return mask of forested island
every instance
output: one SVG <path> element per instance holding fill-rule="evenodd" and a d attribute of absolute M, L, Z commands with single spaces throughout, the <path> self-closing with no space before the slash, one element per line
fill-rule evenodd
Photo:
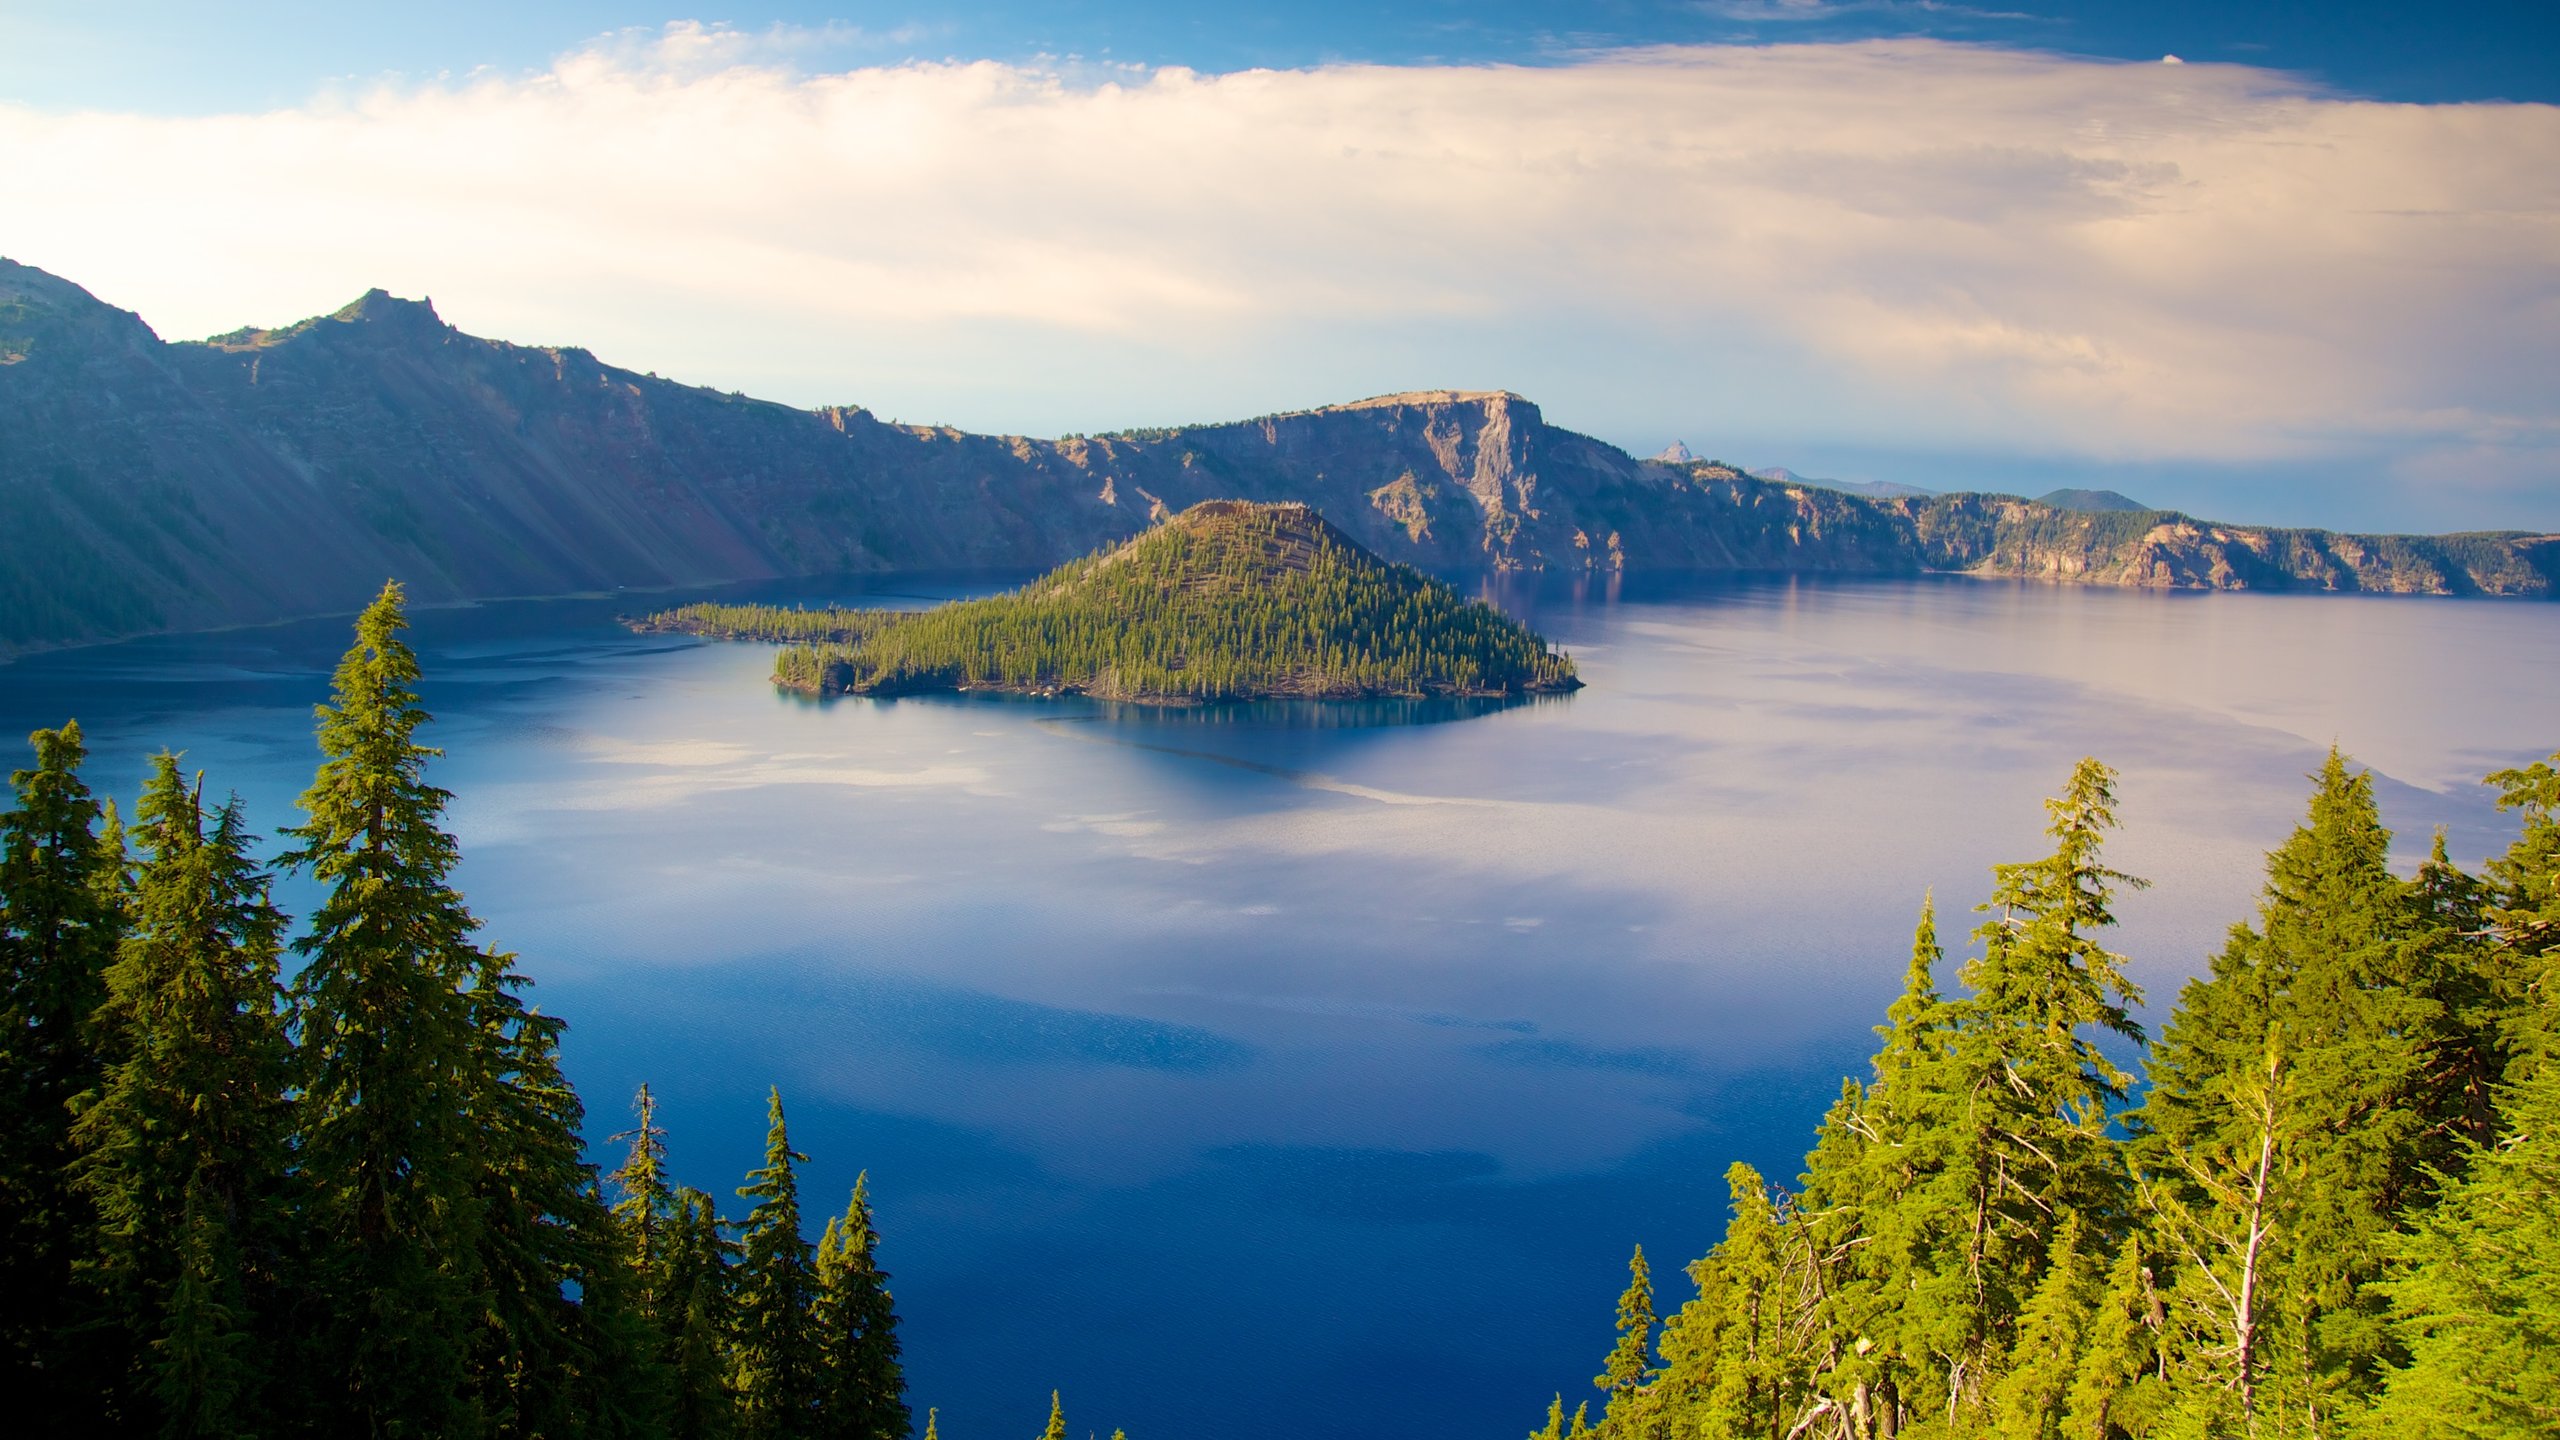
<path fill-rule="evenodd" d="M 697 604 L 648 616 L 636 627 L 722 638 L 791 642 L 776 662 L 775 683 L 798 691 L 886 696 L 948 690 L 1064 694 L 1155 704 L 1272 698 L 1494 697 L 1570 691 L 1580 686 L 1572 659 L 1487 604 L 1464 599 L 1448 583 L 1371 555 L 1304 505 L 1211 501 L 1191 507 L 1138 537 L 1052 571 L 1011 593 L 915 611 Z"/>

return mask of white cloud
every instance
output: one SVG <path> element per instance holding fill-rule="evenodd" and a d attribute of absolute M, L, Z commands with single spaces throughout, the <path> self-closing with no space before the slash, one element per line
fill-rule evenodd
<path fill-rule="evenodd" d="M 457 324 L 511 339 L 589 344 L 610 360 L 800 401 L 858 399 L 909 417 L 1032 430 L 1213 417 L 1424 384 L 1511 385 L 1583 428 L 1704 427 L 2101 459 L 2291 460 L 2380 444 L 2504 455 L 2501 473 L 2552 476 L 2560 351 L 2560 107 L 2360 103 L 2242 66 L 2119 64 L 1923 41 L 1617 52 L 1546 68 L 1342 66 L 1226 75 L 954 62 L 803 74 L 797 37 L 681 25 L 642 43 L 620 34 L 532 76 L 482 76 L 261 114 L 192 119 L 0 109 L 0 251 L 63 272 L 180 336 L 328 310 L 372 283 L 435 296 Z"/>

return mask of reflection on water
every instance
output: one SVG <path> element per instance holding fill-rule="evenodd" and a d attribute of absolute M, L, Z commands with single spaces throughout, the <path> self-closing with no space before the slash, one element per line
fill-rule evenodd
<path fill-rule="evenodd" d="M 1442 701 L 1158 707 L 969 696 L 807 703 L 768 687 L 769 651 L 622 632 L 613 616 L 686 597 L 496 605 L 417 617 L 467 890 L 493 941 L 521 952 L 545 1008 L 572 1020 L 567 1057 L 603 1135 L 640 1079 L 661 1091 L 684 1179 L 723 1192 L 758 1158 L 765 1084 L 787 1088 L 815 1204 L 871 1171 L 918 1392 L 961 1435 L 1035 1425 L 1053 1385 L 1078 1415 L 1149 1438 L 1349 1432 L 1520 1433 L 1597 1369 L 1630 1244 L 1668 1260 L 1700 1253 L 1722 1229 L 1720 1171 L 1738 1157 L 1785 1175 L 1899 980 L 1912 915 L 1930 887 L 1958 932 L 1993 863 L 2036 853 L 2043 795 L 2087 752 L 2123 771 L 2119 866 L 2159 882 L 2120 905 L 2135 976 L 2164 999 L 2250 904 L 2258 855 L 2290 826 L 2317 758 L 2333 739 L 2370 764 L 2408 860 L 2437 825 L 2475 862 L 2508 833 L 2471 781 L 2560 745 L 2560 607 L 2350 598 L 2130 594 L 2002 584 L 1512 576 L 1482 590 L 1577 656 L 1589 689 L 1523 703 Z M 90 728 L 96 782 L 129 793 L 153 748 L 177 746 L 275 834 L 312 769 L 311 710 L 346 631 L 335 622 L 142 642 L 0 666 L 0 721 L 19 731 L 77 714 Z M 756 597 L 920 605 L 994 584 L 983 577 L 903 577 L 870 585 L 766 587 Z"/>
<path fill-rule="evenodd" d="M 1228 701 L 1191 704 L 1146 704 L 1104 700 L 1082 701 L 1071 715 L 1060 716 L 1058 699 L 997 693 L 961 695 L 934 693 L 888 698 L 790 693 L 787 701 L 813 706 L 993 704 L 1020 707 L 1046 723 L 1098 723 L 1133 733 L 1207 729 L 1364 731 L 1465 721 L 1529 705 L 1570 703 L 1570 694 L 1469 697 L 1382 697 L 1321 702 L 1297 700 Z"/>

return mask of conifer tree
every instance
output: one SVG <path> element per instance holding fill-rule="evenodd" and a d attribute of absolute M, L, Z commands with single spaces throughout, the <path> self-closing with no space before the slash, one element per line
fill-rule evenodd
<path fill-rule="evenodd" d="M 2020 1319 L 2018 1338 L 2010 1365 L 1995 1387 L 1992 1403 L 1999 1440 L 2061 1440 L 2067 1399 L 2074 1380 L 2081 1370 L 2103 1296 L 2103 1282 L 2085 1244 L 2086 1221 L 2076 1213 L 2065 1218 L 2055 1235 L 2044 1279 Z"/>
<path fill-rule="evenodd" d="M 2538 1066 L 2509 1092 L 2500 1110 L 2507 1139 L 2472 1156 L 2466 1174 L 2395 1244 L 2397 1267 L 2379 1287 L 2391 1300 L 2393 1326 L 2409 1350 L 2409 1364 L 2391 1372 L 2362 1433 L 2394 1440 L 2470 1440 L 2474 1437 L 2548 1435 L 2560 1430 L 2560 1203 L 2560 1067 Z"/>
<path fill-rule="evenodd" d="M 2054 852 L 2039 861 L 1995 866 L 1989 919 L 1974 932 L 1984 950 L 1960 974 L 1970 994 L 1947 1005 L 1906 1087 L 1921 1103 L 1908 1141 L 1913 1178 L 1902 1205 L 1907 1230 L 1884 1247 L 1909 1258 L 1897 1320 L 1900 1344 L 1930 1371 L 1916 1403 L 1980 1425 L 1992 1384 L 2014 1344 L 2016 1319 L 2040 1283 L 2059 1223 L 2074 1213 L 2111 1235 L 2124 1209 L 2124 1181 L 2107 1128 L 2131 1078 L 2100 1050 L 2090 1032 L 2143 1042 L 2129 1009 L 2141 997 L 2099 935 L 2113 924 L 2114 890 L 2146 884 L 2101 863 L 2102 838 L 2114 825 L 2113 773 L 2094 759 L 2083 759 L 2060 797 L 2047 801 Z"/>
<path fill-rule="evenodd" d="M 2281 1029 L 2268 1035 L 2263 1063 L 2254 1075 L 2230 1077 L 2220 1091 L 2231 1111 L 2230 1124 L 2198 1128 L 2191 1143 L 2168 1150 L 2176 1171 L 2147 1187 L 2144 1195 L 2160 1247 L 2179 1262 L 2174 1297 L 2187 1338 L 2180 1377 L 2190 1424 L 2208 1430 L 2234 1427 L 2253 1432 L 2269 1400 L 2268 1376 L 2278 1354 L 2298 1355 L 2308 1335 L 2291 1335 L 2291 1348 L 2271 1344 L 2270 1320 L 2301 1318 L 2305 1296 L 2288 1289 L 2284 1253 L 2296 1221 L 2302 1141 L 2297 1082 L 2288 1068 Z M 2299 1363 L 2289 1365 L 2279 1389 L 2285 1402 L 2308 1405 L 2314 1376 Z"/>
<path fill-rule="evenodd" d="M 656 1123 L 656 1102 L 649 1086 L 643 1082 L 634 1096 L 635 1127 L 616 1138 L 632 1142 L 622 1165 L 608 1177 L 616 1191 L 612 1212 L 626 1240 L 625 1254 L 640 1291 L 644 1312 L 652 1325 L 664 1328 L 671 1312 L 680 1312 L 680 1306 L 667 1303 L 673 1237 L 669 1234 L 678 1217 L 677 1197 L 667 1172 L 666 1131 Z"/>
<path fill-rule="evenodd" d="M 43 1428 L 86 1424 L 96 1411 L 98 1380 L 81 1347 L 69 1343 L 74 1256 L 90 1223 L 85 1199 L 68 1184 L 73 1101 L 97 1085 L 104 1067 L 90 1030 L 118 944 L 122 859 L 111 816 L 93 797 L 78 773 L 87 754 L 78 725 L 31 734 L 36 765 L 12 773 L 16 804 L 0 817 L 0 1018 L 7 1040 L 0 1048 L 0 1297 L 0 1368 L 21 1420 Z"/>
<path fill-rule="evenodd" d="M 357 639 L 335 672 L 333 702 L 318 709 L 323 764 L 301 803 L 308 819 L 288 832 L 297 843 L 284 861 L 308 872 L 324 891 L 307 935 L 295 944 L 306 963 L 293 988 L 300 1042 L 300 1165 L 314 1179 L 309 1226 L 316 1260 L 311 1291 L 330 1311 L 318 1328 L 323 1350 L 304 1371 L 332 1391 L 319 1401 L 332 1429 L 381 1436 L 448 1434 L 465 1425 L 482 1212 L 472 1113 L 486 1101 L 477 1008 L 465 989 L 480 968 L 472 918 L 449 881 L 458 847 L 437 824 L 449 795 L 423 779 L 431 751 L 413 738 L 428 717 L 411 687 L 420 671 L 405 642 L 400 587 L 390 584 L 357 621 Z"/>
<path fill-rule="evenodd" d="M 2061 1433 L 2069 1440 L 2109 1440 L 2118 1435 L 2145 1435 L 2165 1398 L 2156 1368 L 2165 1315 L 2142 1229 L 2137 1226 L 2120 1245 L 2092 1320 L 2087 1348 L 2067 1398 Z"/>
<path fill-rule="evenodd" d="M 1067 1430 L 1058 1391 L 1053 1390 L 1051 1409 L 1042 1440 L 1066 1440 Z"/>
<path fill-rule="evenodd" d="M 779 1090 L 771 1091 L 765 1162 L 737 1192 L 754 1203 L 741 1231 L 736 1293 L 735 1376 L 740 1434 L 748 1440 L 801 1440 L 817 1435 L 823 1379 L 821 1349 L 810 1320 L 817 1289 L 812 1251 L 803 1233 L 794 1166 L 808 1158 L 791 1150 Z"/>
<path fill-rule="evenodd" d="M 1737 1162 L 1726 1172 L 1733 1210 L 1723 1242 L 1715 1250 L 1717 1300 L 1723 1312 L 1709 1365 L 1699 1418 L 1700 1434 L 1713 1437 L 1783 1433 L 1791 1421 L 1797 1396 L 1790 1300 L 1786 1285 L 1785 1215 L 1770 1199 L 1769 1187 L 1756 1169 Z M 1708 1294 L 1708 1283 L 1701 1281 L 1702 1299 Z"/>
<path fill-rule="evenodd" d="M 1541 1430 L 1531 1433 L 1530 1440 L 1564 1440 L 1565 1430 L 1565 1415 L 1559 1391 L 1552 1400 L 1546 1424 Z"/>
<path fill-rule="evenodd" d="M 723 1234 L 712 1196 L 687 1186 L 676 1192 L 676 1220 L 670 1232 L 665 1275 L 661 1291 L 662 1332 L 670 1338 L 666 1365 L 673 1394 L 667 1411 L 669 1440 L 724 1440 L 736 1430 L 735 1369 L 731 1356 L 731 1337 L 737 1328 L 733 1271 L 734 1246 Z"/>
<path fill-rule="evenodd" d="M 1810 1322 L 1844 1343 L 1827 1344 L 1810 1382 L 1828 1404 L 1859 1432 L 1892 1432 L 1933 1365 L 1930 1290 L 1952 1283 L 1933 1258 L 1937 1227 L 1912 1199 L 1923 1175 L 1937 1162 L 1944 1135 L 1943 1098 L 1937 1092 L 1949 1009 L 1936 990 L 1935 972 L 1944 957 L 1937 941 L 1933 899 L 1924 898 L 1901 993 L 1888 1009 L 1869 1087 L 1847 1080 L 1808 1157 L 1795 1215 L 1816 1300 Z"/>
<path fill-rule="evenodd" d="M 626 1434 L 647 1428 L 660 1387 L 638 1330 L 638 1299 L 619 1273 L 610 1212 L 603 1203 L 595 1170 L 583 1159 L 581 1103 L 557 1064 L 562 1022 L 525 1006 L 517 993 L 531 983 L 512 969 L 512 955 L 483 951 L 468 999 L 476 1029 L 470 1069 L 475 1198 L 479 1212 L 473 1300 L 479 1317 L 472 1364 L 476 1409 L 484 1424 L 501 1435 Z"/>
<path fill-rule="evenodd" d="M 2207 976 L 2189 984 L 2149 1064 L 2151 1088 L 2135 1120 L 2146 1197 L 2178 1276 L 2168 1289 L 2186 1338 L 2171 1337 L 2169 1354 L 2190 1407 L 2228 1396 L 2243 1427 L 2272 1406 L 2325 1427 L 2371 1389 L 2389 1347 L 2379 1296 L 2365 1287 L 2380 1274 L 2402 1211 L 2429 1203 L 2439 1169 L 2458 1164 L 2457 1142 L 2479 1100 L 2481 1056 L 2495 1050 L 2494 1016 L 2481 1009 L 2477 948 L 2452 929 L 2467 908 L 2459 875 L 2434 861 L 2415 886 L 2394 876 L 2370 780 L 2333 749 L 2317 772 L 2305 822 L 2271 854 L 2256 924 L 2237 927 Z"/>
<path fill-rule="evenodd" d="M 129 1417 L 156 1416 L 159 1432 L 172 1437 L 252 1434 L 275 1424 L 265 1402 L 265 1365 L 280 1337 L 278 1307 L 290 1227 L 287 1186 L 287 1049 L 277 977 L 284 918 L 271 902 L 236 800 L 222 809 L 208 834 L 200 800 L 166 752 L 156 757 L 133 832 L 141 853 L 129 920 L 97 1019 L 104 1050 L 116 1057 L 73 1132 L 80 1154 L 73 1173 L 98 1216 L 89 1282 L 129 1336 L 133 1354 L 148 1357 L 120 1400 Z"/>
<path fill-rule="evenodd" d="M 1595 1386 L 1606 1392 L 1605 1421 L 1619 1418 L 1618 1407 L 1644 1383 L 1650 1372 L 1650 1350 L 1655 1319 L 1649 1268 L 1641 1246 L 1637 1245 L 1630 1260 L 1630 1282 L 1618 1301 L 1616 1324 L 1619 1336 L 1601 1374 L 1594 1379 Z"/>
<path fill-rule="evenodd" d="M 2429 855 L 2404 895 L 2412 929 L 2407 967 L 2440 1008 L 2435 1042 L 2420 1084 L 2433 1124 L 2447 1144 L 2459 1142 L 2459 1151 L 2430 1150 L 2448 1160 L 2493 1142 L 2496 1132 L 2495 1091 L 2506 1075 L 2511 1038 L 2508 1032 L 2511 998 L 2502 992 L 2488 917 L 2489 886 L 2450 861 L 2444 830 L 2437 828 Z"/>
<path fill-rule="evenodd" d="M 813 1323 L 821 1353 L 823 1434 L 835 1440 L 905 1440 L 911 1432 L 893 1301 L 877 1259 L 877 1235 L 868 1200 L 867 1173 L 858 1177 L 845 1215 L 829 1220 L 817 1253 Z"/>
<path fill-rule="evenodd" d="M 2508 1080 L 2519 1083 L 2534 1070 L 2560 1060 L 2560 976 L 2553 973 L 2560 960 L 2560 753 L 2548 760 L 2491 774 L 2486 783 L 2499 788 L 2498 808 L 2518 812 L 2523 823 L 2517 840 L 2486 868 L 2489 896 L 2485 915 L 2495 928 L 2497 977 L 2507 1018 Z"/>

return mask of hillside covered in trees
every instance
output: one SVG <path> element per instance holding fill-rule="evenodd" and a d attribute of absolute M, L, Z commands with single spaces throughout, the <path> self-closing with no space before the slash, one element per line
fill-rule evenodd
<path fill-rule="evenodd" d="M 1306 506 L 1213 500 L 1193 507 L 1130 541 L 1055 570 L 1008 594 L 915 611 L 824 609 L 698 604 L 647 617 L 640 627 L 726 638 L 796 642 L 777 660 L 776 683 L 806 692 L 892 695 L 942 690 L 1072 693 L 1151 703 L 1284 697 L 1501 696 L 1577 689 L 1572 659 L 1487 604 L 1466 600 L 1446 583 L 1368 554 Z"/>
<path fill-rule="evenodd" d="M 174 344 L 60 276 L 0 259 L 0 653 L 357 610 L 391 574 L 422 604 L 860 572 L 1045 568 L 1134 535 L 1160 517 L 1217 496 L 1312 505 L 1373 553 L 1443 571 L 1773 571 L 1897 575 L 1942 571 L 2115 585 L 2536 596 L 2560 594 L 2560 536 L 2362 536 L 2220 524 L 2160 510 L 2093 516 L 2002 494 L 1861 497 L 1700 461 L 1650 462 L 1546 420 L 1538 405 L 1508 392 L 1413 391 L 1251 419 L 1043 439 L 888 421 L 856 405 L 800 409 L 619 368 L 574 345 L 520 345 L 474 337 L 446 324 L 430 304 L 372 291 L 331 315 Z"/>
<path fill-rule="evenodd" d="M 2261 908 L 2182 992 L 2156 1040 L 2133 1017 L 2140 997 L 2104 941 L 2114 894 L 2142 883 L 2105 865 L 2114 777 L 2084 760 L 2052 809 L 2050 856 L 1995 868 L 1995 887 L 1950 995 L 1935 914 L 1923 903 L 1902 996 L 1888 1009 L 1869 1078 L 1847 1081 L 1791 1186 L 1734 1165 L 1725 1238 L 1686 1269 L 1695 1294 L 1665 1316 L 1640 1247 L 1602 1372 L 1600 1420 L 1557 1397 L 1537 1440 L 1589 1434 L 1624 1440 L 2208 1437 L 2487 1440 L 2560 1434 L 2560 806 L 2560 758 L 2488 776 L 2523 833 L 2478 875 L 2457 868 L 2438 845 L 2412 878 L 2393 874 L 2370 779 L 2334 753 L 2317 776 L 2306 820 L 2269 858 Z"/>

